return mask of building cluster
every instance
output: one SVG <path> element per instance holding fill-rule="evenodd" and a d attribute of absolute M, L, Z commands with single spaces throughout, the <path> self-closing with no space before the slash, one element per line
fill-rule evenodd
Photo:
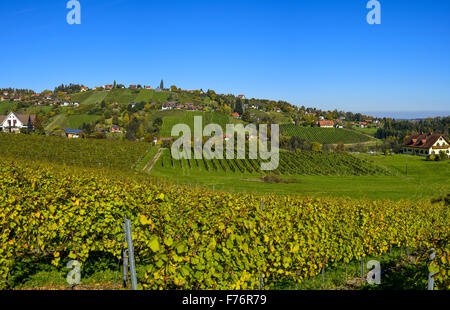
<path fill-rule="evenodd" d="M 195 103 L 187 103 L 183 104 L 175 102 L 170 102 L 162 104 L 162 109 L 163 111 L 168 110 L 177 110 L 196 111 L 203 111 L 204 109 L 204 107 L 199 105 L 197 106 L 193 104 Z"/>

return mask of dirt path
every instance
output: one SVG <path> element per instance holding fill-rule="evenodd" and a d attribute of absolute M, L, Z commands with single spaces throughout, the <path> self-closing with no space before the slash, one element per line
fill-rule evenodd
<path fill-rule="evenodd" d="M 150 173 L 156 163 L 159 159 L 165 149 L 164 148 L 160 148 L 153 158 L 144 166 L 143 171 L 149 173 Z"/>

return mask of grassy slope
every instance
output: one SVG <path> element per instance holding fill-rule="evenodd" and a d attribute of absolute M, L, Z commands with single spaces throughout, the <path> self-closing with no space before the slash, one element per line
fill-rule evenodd
<path fill-rule="evenodd" d="M 87 168 L 106 168 L 121 171 L 129 171 L 132 175 L 133 170 L 139 159 L 143 158 L 150 146 L 148 143 L 138 143 L 125 141 L 86 139 L 70 139 L 55 137 L 32 135 L 15 135 L 2 133 L 0 136 L 0 147 L 3 151 L 0 155 L 9 158 L 14 158 L 33 161 L 37 160 L 44 163 L 72 165 L 78 169 Z"/>
<path fill-rule="evenodd" d="M 110 103 L 114 102 L 123 103 L 127 103 L 134 102 L 139 93 L 139 91 L 137 90 L 125 89 L 114 89 L 110 91 L 109 91 L 104 99 L 106 102 L 110 102 Z"/>
<path fill-rule="evenodd" d="M 98 92 L 94 92 L 88 97 L 79 103 L 82 104 L 95 104 L 95 103 L 103 101 L 107 96 L 108 94 L 109 93 L 105 91 L 102 91 Z"/>
<path fill-rule="evenodd" d="M 80 129 L 84 122 L 85 123 L 91 123 L 96 121 L 100 116 L 96 115 L 72 115 L 68 116 L 64 114 L 60 114 L 55 116 L 52 120 L 45 128 L 45 130 L 49 131 L 56 127 L 75 129 Z"/>
<path fill-rule="evenodd" d="M 2 115 L 6 114 L 11 111 L 12 108 L 17 106 L 18 105 L 14 102 L 8 101 L 10 100 L 6 100 L 2 102 L 0 102 L 0 115 Z"/>
<path fill-rule="evenodd" d="M 184 184 L 197 184 L 212 189 L 213 184 L 216 190 L 265 193 L 294 194 L 302 194 L 308 196 L 332 196 L 377 199 L 411 199 L 416 200 L 441 196 L 450 192 L 450 184 L 448 180 L 450 162 L 425 162 L 423 158 L 400 155 L 395 155 L 386 157 L 381 155 L 371 156 L 362 153 L 358 157 L 372 160 L 378 164 L 389 168 L 396 172 L 396 176 L 295 176 L 296 183 L 284 184 L 272 184 L 260 182 L 255 174 L 242 174 L 238 172 L 231 174 L 220 171 L 216 172 L 205 172 L 196 168 L 190 169 L 185 164 L 182 170 L 176 163 L 175 169 L 166 167 L 171 163 L 168 152 L 164 157 L 166 168 L 161 167 L 159 161 L 154 167 L 151 174 L 157 176 L 165 176 Z M 405 168 L 406 160 L 408 160 L 408 175 L 405 174 Z"/>
<path fill-rule="evenodd" d="M 379 129 L 374 127 L 372 128 L 361 128 L 357 126 L 354 126 L 353 129 L 362 133 L 369 135 L 373 137 L 377 131 Z"/>

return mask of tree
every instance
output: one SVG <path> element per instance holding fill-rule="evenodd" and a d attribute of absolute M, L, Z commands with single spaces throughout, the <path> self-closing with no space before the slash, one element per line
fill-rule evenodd
<path fill-rule="evenodd" d="M 136 139 L 136 134 L 138 133 L 139 127 L 139 122 L 137 118 L 135 117 L 133 117 L 126 128 L 126 136 L 125 134 L 126 139 L 133 141 Z"/>
<path fill-rule="evenodd" d="M 339 142 L 336 147 L 336 151 L 344 151 L 345 149 L 344 144 L 343 142 Z"/>
<path fill-rule="evenodd" d="M 118 87 L 117 86 L 116 80 L 114 80 L 113 87 L 114 88 Z"/>
<path fill-rule="evenodd" d="M 140 138 L 144 137 L 144 125 L 142 124 L 140 124 L 137 134 L 137 137 Z"/>
<path fill-rule="evenodd" d="M 241 115 L 243 114 L 243 110 L 241 101 L 239 98 L 236 103 L 236 106 L 234 112 L 235 112 Z"/>
<path fill-rule="evenodd" d="M 117 115 L 114 115 L 112 119 L 112 124 L 115 125 L 119 126 L 119 119 Z"/>
<path fill-rule="evenodd" d="M 248 110 L 247 110 L 243 112 L 242 116 L 242 120 L 245 122 L 251 122 L 251 118 L 250 114 Z"/>
<path fill-rule="evenodd" d="M 126 113 L 123 118 L 123 126 L 125 126 L 125 127 L 129 124 L 130 120 L 129 114 L 127 113 Z"/>
<path fill-rule="evenodd" d="M 93 132 L 94 132 L 95 128 L 95 124 L 83 123 L 80 129 L 86 134 L 89 135 Z"/>
<path fill-rule="evenodd" d="M 174 85 L 171 86 L 171 91 L 174 92 L 175 92 L 179 89 Z"/>
<path fill-rule="evenodd" d="M 446 160 L 448 159 L 448 155 L 443 151 L 442 150 L 439 154 L 440 160 Z"/>
<path fill-rule="evenodd" d="M 163 122 L 162 118 L 159 117 L 157 118 L 153 121 L 153 126 L 156 127 L 160 128 L 162 126 Z"/>
<path fill-rule="evenodd" d="M 152 134 L 148 133 L 147 133 L 144 138 L 144 141 L 148 143 L 152 143 L 154 140 L 154 138 Z"/>
<path fill-rule="evenodd" d="M 317 142 L 313 142 L 311 146 L 311 150 L 314 151 L 322 151 L 322 146 L 321 144 Z"/>
<path fill-rule="evenodd" d="M 34 121 L 33 122 L 33 127 L 35 131 L 35 132 L 40 133 L 38 134 L 44 133 L 44 129 L 42 125 L 41 121 L 39 117 L 36 117 Z"/>

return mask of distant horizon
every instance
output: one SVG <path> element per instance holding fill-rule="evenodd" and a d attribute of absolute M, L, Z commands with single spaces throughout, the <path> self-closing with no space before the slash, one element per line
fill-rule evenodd
<path fill-rule="evenodd" d="M 389 118 L 399 120 L 408 120 L 421 119 L 441 117 L 450 117 L 450 110 L 447 111 L 406 111 L 408 112 L 402 111 L 388 111 L 366 112 L 359 112 L 362 114 L 379 118 Z"/>
<path fill-rule="evenodd" d="M 346 112 L 359 113 L 368 116 L 372 116 L 378 118 L 389 118 L 399 120 L 407 120 L 422 119 L 440 117 L 446 117 L 450 116 L 450 110 L 442 110 L 426 111 L 422 110 L 410 111 L 387 110 L 383 111 L 373 111 L 351 110 L 336 107 L 334 108 L 328 108 L 311 105 L 299 104 L 283 99 L 276 99 L 257 97 L 253 96 L 249 97 L 244 94 L 249 99 L 253 98 L 260 100 L 285 101 L 295 106 L 301 107 L 302 105 L 308 108 L 315 108 L 324 111 L 331 111 L 336 110 Z M 12 88 L 15 89 L 26 89 L 34 91 L 36 93 L 40 93 L 46 90 L 54 91 L 54 88 L 62 84 L 68 85 L 71 83 L 89 87 L 91 89 L 94 87 L 100 87 L 104 85 L 112 85 L 114 81 L 103 84 L 105 83 L 99 83 L 89 86 L 85 83 L 76 82 L 60 83 L 52 88 L 53 87 L 44 88 L 41 90 L 25 87 L 14 87 L 10 86 L 4 87 L 0 87 L 0 89 Z M 151 86 L 152 89 L 159 87 L 159 83 L 155 84 L 149 83 L 124 83 L 116 80 L 117 84 L 122 84 L 127 88 L 131 85 Z M 213 89 L 217 94 L 227 95 L 230 94 L 237 96 L 242 93 L 220 92 Z M 164 82 L 165 88 L 169 88 L 174 84 Z M 209 89 L 199 88 L 192 88 L 192 90 L 199 90 L 201 89 L 206 92 Z M 184 88 L 177 85 L 178 88 L 184 89 Z"/>

